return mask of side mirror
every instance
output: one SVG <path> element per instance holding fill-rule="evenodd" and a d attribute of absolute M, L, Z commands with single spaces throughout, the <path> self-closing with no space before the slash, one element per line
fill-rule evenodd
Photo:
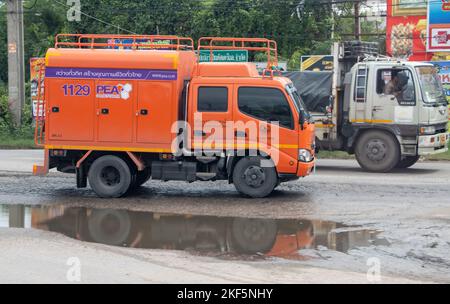
<path fill-rule="evenodd" d="M 305 129 L 304 128 L 304 125 L 306 121 L 305 116 L 305 114 L 303 110 L 301 110 L 299 114 L 299 121 L 301 130 Z"/>

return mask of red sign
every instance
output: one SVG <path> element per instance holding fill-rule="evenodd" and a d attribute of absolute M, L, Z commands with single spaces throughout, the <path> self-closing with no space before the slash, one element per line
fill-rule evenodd
<path fill-rule="evenodd" d="M 442 5 L 442 10 L 446 11 L 450 11 L 450 0 L 442 0 L 443 4 Z"/>
<path fill-rule="evenodd" d="M 433 57 L 433 53 L 427 52 L 427 25 L 426 6 L 422 7 L 419 0 L 417 4 L 413 5 L 414 1 L 388 0 L 387 3 L 388 8 L 387 15 L 387 37 L 386 42 L 388 55 L 397 58 L 414 61 L 429 61 Z"/>

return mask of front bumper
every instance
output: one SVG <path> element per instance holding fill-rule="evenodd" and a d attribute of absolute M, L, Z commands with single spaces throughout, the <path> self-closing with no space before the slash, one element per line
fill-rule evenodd
<path fill-rule="evenodd" d="M 303 162 L 298 162 L 297 176 L 300 177 L 305 177 L 313 173 L 313 172 L 315 168 L 316 161 L 315 159 L 310 162 L 307 163 Z"/>
<path fill-rule="evenodd" d="M 450 138 L 449 133 L 440 133 L 442 134 L 423 136 L 419 136 L 418 155 L 430 155 L 443 153 L 448 151 L 448 147 Z"/>

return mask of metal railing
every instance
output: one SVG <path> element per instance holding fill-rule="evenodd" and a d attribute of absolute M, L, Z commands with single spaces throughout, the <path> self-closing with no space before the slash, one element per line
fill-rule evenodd
<path fill-rule="evenodd" d="M 94 34 L 58 34 L 55 39 L 55 48 L 77 48 L 100 49 L 121 49 L 144 50 L 154 49 L 185 50 L 194 50 L 194 42 L 192 38 L 167 35 L 116 35 Z"/>
<path fill-rule="evenodd" d="M 45 127 L 46 111 L 45 88 L 44 84 L 45 68 L 45 64 L 43 63 L 39 65 L 37 92 L 36 110 L 35 125 L 35 131 L 34 138 L 36 146 L 45 146 Z"/>
<path fill-rule="evenodd" d="M 201 50 L 210 50 L 210 61 L 213 62 L 214 60 L 213 56 L 214 50 L 243 50 L 259 52 L 265 52 L 267 55 L 267 59 L 268 65 L 267 69 L 271 70 L 273 67 L 278 65 L 278 56 L 277 45 L 276 41 L 263 38 L 242 38 L 220 37 L 204 37 L 199 39 L 198 44 L 198 52 L 200 53 Z"/>

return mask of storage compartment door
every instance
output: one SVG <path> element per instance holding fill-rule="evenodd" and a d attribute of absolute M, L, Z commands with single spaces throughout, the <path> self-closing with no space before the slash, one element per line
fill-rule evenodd
<path fill-rule="evenodd" d="M 149 144 L 170 144 L 172 140 L 171 128 L 175 118 L 173 111 L 174 106 L 173 95 L 173 89 L 175 84 L 172 82 L 139 82 L 138 86 L 137 129 L 137 142 Z"/>
<path fill-rule="evenodd" d="M 96 81 L 96 90 L 95 90 L 97 101 L 98 133 L 98 141 L 102 142 L 121 143 L 131 143 L 133 138 L 133 120 L 134 104 L 136 92 L 133 81 Z"/>
<path fill-rule="evenodd" d="M 47 112 L 48 118 L 48 124 L 46 132 L 48 132 L 49 139 L 55 141 L 80 141 L 89 142 L 94 140 L 95 101 L 93 89 L 94 81 L 88 80 L 83 80 L 47 79 L 48 83 L 48 106 L 49 108 Z"/>

